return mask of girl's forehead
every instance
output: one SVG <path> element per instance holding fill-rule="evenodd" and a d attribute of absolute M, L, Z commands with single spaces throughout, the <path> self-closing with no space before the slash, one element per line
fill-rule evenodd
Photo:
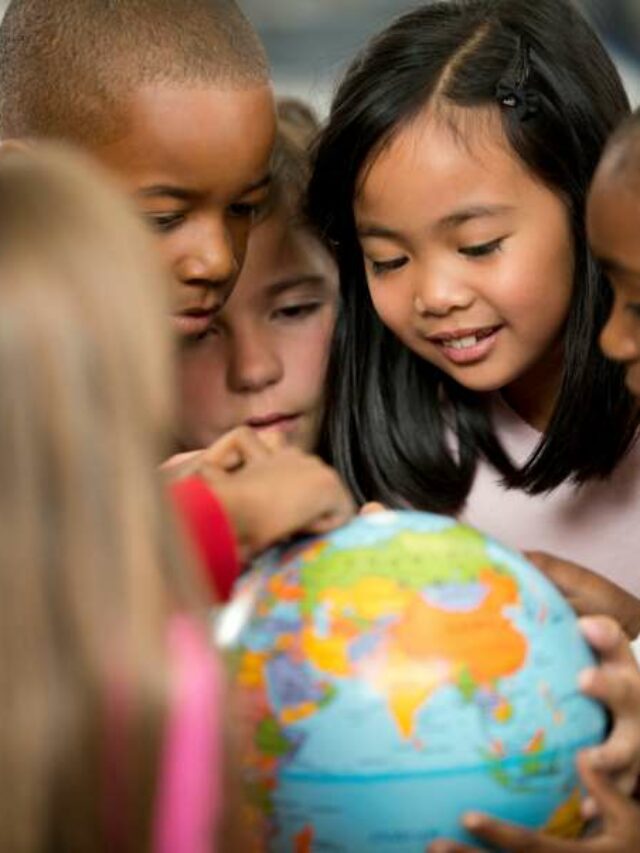
<path fill-rule="evenodd" d="M 371 153 L 362 170 L 361 177 L 366 178 L 369 172 L 382 160 L 387 165 L 403 165 L 410 162 L 420 167 L 435 166 L 455 159 L 458 163 L 467 161 L 472 165 L 486 165 L 498 151 L 512 159 L 516 159 L 506 137 L 498 108 L 490 107 L 464 107 L 438 104 L 425 106 L 414 116 L 398 125 Z"/>
<path fill-rule="evenodd" d="M 470 196 L 486 189 L 492 193 L 509 189 L 511 194 L 518 192 L 524 182 L 534 180 L 511 148 L 504 132 L 498 108 L 476 108 L 446 107 L 438 109 L 426 108 L 410 121 L 401 126 L 372 155 L 360 172 L 356 205 L 361 208 L 387 203 L 391 195 L 405 198 L 408 204 L 422 193 L 446 201 L 461 195 Z"/>

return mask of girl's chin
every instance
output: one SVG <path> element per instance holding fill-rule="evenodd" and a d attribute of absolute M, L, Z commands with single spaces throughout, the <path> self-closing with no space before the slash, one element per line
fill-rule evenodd
<path fill-rule="evenodd" d="M 477 366 L 475 369 L 470 366 L 463 368 L 453 368 L 449 365 L 438 364 L 437 366 L 448 376 L 454 380 L 460 385 L 470 391 L 478 393 L 493 393 L 506 390 L 517 379 L 512 370 L 503 370 L 489 369 L 488 365 Z"/>

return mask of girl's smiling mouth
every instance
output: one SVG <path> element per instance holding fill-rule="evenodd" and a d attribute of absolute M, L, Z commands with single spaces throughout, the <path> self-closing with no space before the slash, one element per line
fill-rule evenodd
<path fill-rule="evenodd" d="M 499 333 L 503 327 L 501 324 L 487 327 L 454 330 L 427 336 L 427 340 L 436 345 L 449 361 L 457 365 L 474 363 L 483 359 L 493 350 Z"/>

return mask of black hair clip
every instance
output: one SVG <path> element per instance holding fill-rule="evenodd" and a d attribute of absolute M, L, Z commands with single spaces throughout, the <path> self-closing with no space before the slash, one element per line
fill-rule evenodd
<path fill-rule="evenodd" d="M 515 85 L 500 81 L 496 88 L 496 97 L 500 105 L 506 108 L 514 110 L 519 120 L 524 122 L 533 117 L 539 112 L 540 106 L 540 97 L 539 93 L 524 86 Z"/>
<path fill-rule="evenodd" d="M 509 69 L 497 85 L 496 90 L 496 98 L 499 104 L 505 108 L 514 110 L 520 121 L 525 121 L 537 114 L 540 108 L 540 94 L 531 88 L 529 84 L 532 71 L 531 62 L 531 49 L 522 36 L 518 36 L 516 52 Z"/>

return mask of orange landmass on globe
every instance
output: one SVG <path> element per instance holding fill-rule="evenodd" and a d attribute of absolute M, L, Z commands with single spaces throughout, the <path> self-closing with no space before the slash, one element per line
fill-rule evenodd
<path fill-rule="evenodd" d="M 559 838 L 571 839 L 579 837 L 584 827 L 584 821 L 581 814 L 581 802 L 580 789 L 576 787 L 569 798 L 556 809 L 545 826 L 543 831 L 547 834 Z"/>
<path fill-rule="evenodd" d="M 299 584 L 289 581 L 286 576 L 282 577 L 278 575 L 274 575 L 269 580 L 267 587 L 268 592 L 274 596 L 277 600 L 284 601 L 298 601 L 302 598 L 303 594 Z"/>
<path fill-rule="evenodd" d="M 331 587 L 323 591 L 320 602 L 327 607 L 331 628 L 326 637 L 318 635 L 312 625 L 305 628 L 302 644 L 305 654 L 321 670 L 339 677 L 346 677 L 358 669 L 384 695 L 391 713 L 402 735 L 406 738 L 413 736 L 416 715 L 435 691 L 448 684 L 456 684 L 463 675 L 475 685 L 493 688 L 497 680 L 514 674 L 521 668 L 526 658 L 527 644 L 524 637 L 503 613 L 505 607 L 519 603 L 519 591 L 514 579 L 487 566 L 478 572 L 478 580 L 487 591 L 477 608 L 470 611 L 447 610 L 431 603 L 415 590 L 400 585 L 392 579 L 376 577 L 363 578 L 348 588 Z M 399 616 L 385 631 L 384 641 L 366 662 L 354 665 L 349 653 L 350 643 L 360 634 L 356 620 L 374 620 L 392 612 Z M 505 705 L 504 715 L 507 719 L 510 712 Z"/>
<path fill-rule="evenodd" d="M 265 682 L 264 669 L 268 659 L 267 654 L 262 652 L 246 651 L 242 656 L 236 675 L 238 683 L 242 688 L 249 689 L 262 688 Z"/>
<path fill-rule="evenodd" d="M 403 617 L 389 632 L 390 641 L 407 655 L 421 660 L 436 657 L 444 658 L 457 671 L 464 666 L 475 683 L 487 686 L 497 679 L 517 672 L 525 661 L 527 646 L 525 638 L 501 612 L 506 606 L 517 603 L 519 598 L 518 587 L 512 578 L 488 568 L 480 572 L 479 579 L 488 592 L 476 609 L 465 612 L 449 611 L 433 606 L 420 596 L 413 597 Z"/>
<path fill-rule="evenodd" d="M 295 848 L 295 853 L 312 853 L 312 847 L 315 834 L 312 826 L 307 826 L 296 835 L 294 841 Z"/>
<path fill-rule="evenodd" d="M 443 660 L 417 660 L 406 655 L 399 649 L 392 646 L 371 661 L 369 666 L 364 668 L 364 674 L 367 679 L 385 698 L 391 714 L 402 736 L 408 739 L 412 737 L 414 733 L 416 714 L 437 690 L 452 680 L 452 669 L 450 664 Z"/>
<path fill-rule="evenodd" d="M 349 656 L 349 643 L 358 634 L 353 626 L 350 631 L 348 623 L 334 622 L 332 633 L 328 636 L 319 636 L 311 626 L 304 627 L 302 634 L 302 648 L 308 660 L 315 666 L 322 671 L 337 677 L 345 677 L 352 673 L 353 666 Z"/>

